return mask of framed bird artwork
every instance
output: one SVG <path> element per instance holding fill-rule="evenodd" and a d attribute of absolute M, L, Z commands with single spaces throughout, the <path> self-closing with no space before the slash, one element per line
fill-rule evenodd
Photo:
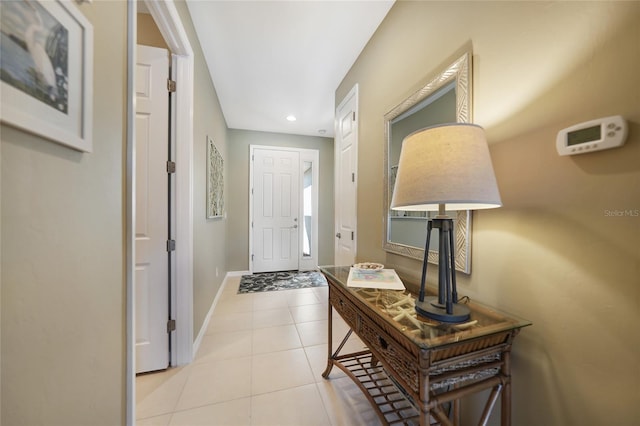
<path fill-rule="evenodd" d="M 92 125 L 93 27 L 81 12 L 69 0 L 43 1 L 0 1 L 0 33 L 1 41 L 0 60 L 1 108 L 0 118 L 2 122 L 80 151 L 92 152 Z"/>

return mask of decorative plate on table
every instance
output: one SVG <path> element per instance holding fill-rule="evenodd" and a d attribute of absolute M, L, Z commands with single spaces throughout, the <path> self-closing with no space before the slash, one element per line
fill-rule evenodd
<path fill-rule="evenodd" d="M 363 263 L 358 263 L 353 265 L 353 269 L 354 268 L 361 271 L 368 272 L 374 272 L 381 271 L 384 267 L 384 265 L 379 263 L 369 262 L 365 262 Z"/>

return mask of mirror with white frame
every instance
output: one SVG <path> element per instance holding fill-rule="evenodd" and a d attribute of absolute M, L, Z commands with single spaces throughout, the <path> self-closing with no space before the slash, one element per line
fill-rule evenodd
<path fill-rule="evenodd" d="M 390 210 L 390 205 L 395 181 L 395 177 L 403 139 L 416 130 L 444 123 L 455 122 L 471 122 L 471 52 L 466 52 L 433 78 L 428 83 L 392 109 L 384 116 L 385 132 L 384 171 L 384 250 L 393 253 L 421 260 L 424 258 L 424 247 L 426 239 L 426 223 L 429 217 L 437 212 L 407 212 Z M 454 211 L 447 214 L 454 219 L 455 245 L 455 260 L 456 270 L 470 274 L 471 211 Z M 433 230 L 427 259 L 431 263 L 438 263 L 438 239 L 437 230 Z"/>

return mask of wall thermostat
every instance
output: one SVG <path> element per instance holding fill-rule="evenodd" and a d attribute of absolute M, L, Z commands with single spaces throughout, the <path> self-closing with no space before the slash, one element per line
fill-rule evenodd
<path fill-rule="evenodd" d="M 628 129 L 627 123 L 621 115 L 613 116 L 589 121 L 572 126 L 562 130 L 557 134 L 556 147 L 559 155 L 563 156 L 587 153 L 622 146 L 626 141 Z"/>

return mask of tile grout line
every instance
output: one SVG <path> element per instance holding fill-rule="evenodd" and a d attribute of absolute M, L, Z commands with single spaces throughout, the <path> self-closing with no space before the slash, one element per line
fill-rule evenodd
<path fill-rule="evenodd" d="M 312 379 L 311 383 L 298 385 L 288 388 L 253 394 L 255 358 L 256 355 L 264 355 L 269 353 L 285 351 L 285 350 L 272 351 L 261 354 L 253 354 L 255 343 L 254 338 L 255 332 L 266 328 L 256 328 L 254 323 L 255 319 L 256 306 L 255 302 L 251 304 L 250 322 L 251 326 L 250 355 L 251 359 L 249 375 L 249 384 L 250 388 L 248 396 L 249 400 L 249 418 L 250 424 L 254 424 L 254 419 L 252 417 L 254 406 L 254 398 L 257 396 L 294 389 L 313 384 L 317 393 L 321 396 L 319 387 L 319 383 L 316 379 L 307 348 L 321 345 L 317 343 L 309 345 L 305 344 L 302 338 L 301 330 L 297 325 L 321 320 L 316 319 L 299 321 L 293 314 L 294 310 L 300 311 L 310 306 L 325 306 L 322 287 L 314 288 L 292 289 L 291 293 L 297 292 L 301 293 L 312 294 L 316 303 L 295 305 L 296 301 L 287 300 L 286 306 L 291 322 L 285 325 L 293 325 L 296 331 L 296 335 L 300 344 L 299 348 L 285 349 L 287 350 L 302 349 L 305 359 L 307 368 Z M 176 414 L 211 405 L 216 405 L 227 402 L 247 398 L 245 397 L 240 397 L 227 401 L 222 401 L 210 404 L 204 404 L 200 406 L 176 410 L 182 397 L 183 398 L 185 389 L 189 381 L 193 377 L 194 371 L 189 370 L 186 379 L 182 384 L 171 412 L 146 417 L 145 419 L 163 416 L 169 416 L 169 425 L 172 422 Z M 234 302 L 240 294 L 221 294 L 215 309 L 223 308 Z M 332 421 L 325 402 L 321 397 L 321 403 L 325 414 L 330 421 Z M 272 327 L 279 327 L 275 325 Z"/>

